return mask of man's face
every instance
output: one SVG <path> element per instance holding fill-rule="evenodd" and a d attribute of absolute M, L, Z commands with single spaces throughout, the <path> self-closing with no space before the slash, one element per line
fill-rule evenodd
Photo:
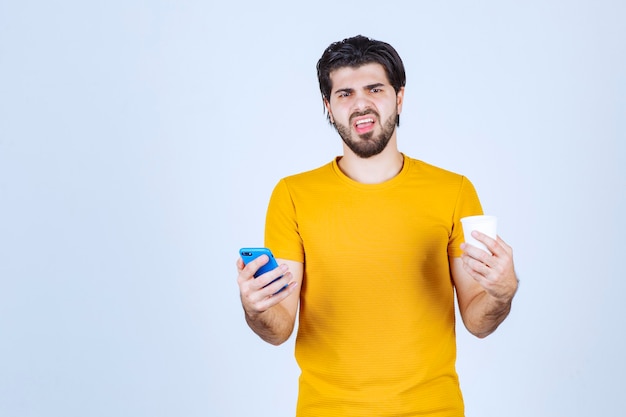
<path fill-rule="evenodd" d="M 390 140 L 395 134 L 397 116 L 401 111 L 404 89 L 400 89 L 397 94 L 389 82 L 383 66 L 376 63 L 370 63 L 357 68 L 347 67 L 342 67 L 330 73 L 330 78 L 332 85 L 330 100 L 325 102 L 330 118 L 347 147 L 358 156 L 362 158 L 368 158 L 378 154 L 384 150 Z"/>

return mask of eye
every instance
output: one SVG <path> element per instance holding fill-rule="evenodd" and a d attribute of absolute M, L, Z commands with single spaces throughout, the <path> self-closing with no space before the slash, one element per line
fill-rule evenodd
<path fill-rule="evenodd" d="M 382 91 L 382 89 L 375 87 L 374 89 L 373 87 L 370 91 L 373 93 L 378 93 Z"/>
<path fill-rule="evenodd" d="M 339 98 L 340 96 L 341 98 L 350 96 L 350 93 L 349 92 L 343 91 L 338 94 Z"/>

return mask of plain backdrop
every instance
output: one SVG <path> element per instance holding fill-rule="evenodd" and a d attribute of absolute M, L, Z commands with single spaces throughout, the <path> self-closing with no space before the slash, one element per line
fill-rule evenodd
<path fill-rule="evenodd" d="M 241 310 L 235 268 L 238 247 L 262 245 L 264 216 L 270 192 L 279 178 L 323 165 L 341 153 L 340 138 L 325 121 L 314 65 L 330 42 L 361 34 L 392 43 L 403 58 L 408 76 L 399 142 L 401 152 L 469 177 L 479 192 L 485 211 L 500 218 L 499 234 L 513 247 L 521 285 L 510 317 L 492 336 L 480 341 L 458 326 L 458 366 L 468 417 L 614 416 L 622 412 L 626 315 L 623 310 L 626 164 L 626 5 L 619 0 L 441 1 L 164 1 L 0 1 L 0 415 L 5 417 L 74 416 L 293 416 L 296 401 L 298 370 L 293 355 L 293 337 L 281 347 L 266 345 L 246 327 Z"/>

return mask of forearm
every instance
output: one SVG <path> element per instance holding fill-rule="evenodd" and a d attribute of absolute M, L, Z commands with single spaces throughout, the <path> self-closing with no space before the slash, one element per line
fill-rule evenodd
<path fill-rule="evenodd" d="M 505 301 L 495 299 L 485 292 L 483 292 L 475 297 L 467 307 L 462 317 L 466 328 L 474 335 L 480 338 L 484 338 L 494 332 L 510 313 L 512 301 L 512 298 Z"/>
<path fill-rule="evenodd" d="M 460 312 L 466 327 L 471 333 L 478 337 L 483 338 L 495 331 L 508 315 L 511 309 L 511 304 L 518 287 L 518 281 L 513 264 L 512 249 L 499 237 L 495 240 L 474 230 L 472 235 L 487 246 L 489 252 L 474 247 L 465 243 L 460 246 L 463 251 L 462 258 L 451 258 L 451 270 L 456 289 Z"/>
<path fill-rule="evenodd" d="M 294 328 L 295 320 L 291 316 L 283 305 L 278 304 L 261 313 L 251 314 L 244 310 L 246 322 L 253 331 L 266 342 L 275 345 L 279 345 L 286 341 L 290 336 Z"/>
<path fill-rule="evenodd" d="M 303 275 L 303 264 L 299 262 L 277 259 L 280 264 L 279 267 L 256 278 L 253 276 L 262 264 L 262 256 L 245 265 L 240 257 L 237 262 L 238 274 L 238 282 L 245 319 L 251 329 L 265 341 L 274 345 L 278 345 L 286 341 L 293 331 L 299 303 L 300 293 L 300 286 Z"/>

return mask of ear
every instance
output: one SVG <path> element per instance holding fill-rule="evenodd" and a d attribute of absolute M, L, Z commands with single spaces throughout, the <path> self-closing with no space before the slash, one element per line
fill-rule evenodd
<path fill-rule="evenodd" d="M 405 87 L 401 87 L 397 93 L 396 95 L 397 109 L 397 114 L 399 115 L 401 114 L 404 96 Z"/>
<path fill-rule="evenodd" d="M 325 98 L 323 98 L 324 104 L 325 107 L 329 118 L 329 121 L 332 123 L 330 124 L 334 124 L 334 120 L 330 106 L 330 105 L 329 101 Z"/>

